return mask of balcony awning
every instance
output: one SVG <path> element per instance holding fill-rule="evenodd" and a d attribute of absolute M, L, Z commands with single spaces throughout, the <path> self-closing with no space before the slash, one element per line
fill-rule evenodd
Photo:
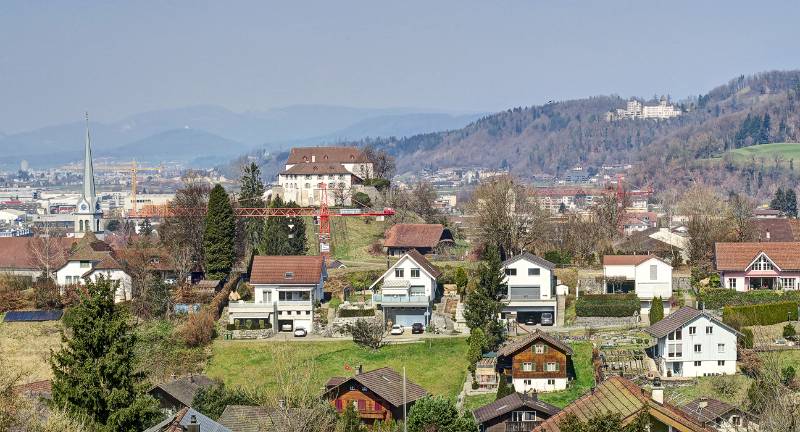
<path fill-rule="evenodd" d="M 384 281 L 381 287 L 381 292 L 384 294 L 407 294 L 410 288 L 410 281 L 406 280 L 398 279 L 391 279 Z"/>

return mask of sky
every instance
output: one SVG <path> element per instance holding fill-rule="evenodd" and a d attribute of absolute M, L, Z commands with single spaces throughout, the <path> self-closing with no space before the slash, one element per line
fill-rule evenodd
<path fill-rule="evenodd" d="M 378 108 L 411 107 L 469 112 L 487 112 L 601 94 L 647 97 L 669 93 L 674 99 L 705 92 L 739 75 L 768 70 L 800 68 L 799 1 L 594 1 L 379 0 L 263 1 L 59 1 L 3 0 L 0 4 L 0 132 L 11 133 L 80 119 L 87 109 L 97 121 L 115 121 L 137 112 L 202 104 L 219 105 L 235 111 L 258 110 L 298 104 L 320 104 Z"/>

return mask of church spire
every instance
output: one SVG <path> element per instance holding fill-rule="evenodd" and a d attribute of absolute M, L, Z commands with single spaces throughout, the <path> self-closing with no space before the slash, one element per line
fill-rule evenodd
<path fill-rule="evenodd" d="M 93 211 L 96 204 L 96 198 L 92 159 L 90 134 L 88 112 L 86 112 L 86 132 L 85 153 L 84 158 L 83 181 L 84 181 L 82 198 L 86 200 L 92 208 Z"/>

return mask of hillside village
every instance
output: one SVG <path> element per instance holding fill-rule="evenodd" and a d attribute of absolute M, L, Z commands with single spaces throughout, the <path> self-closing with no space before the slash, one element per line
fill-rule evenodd
<path fill-rule="evenodd" d="M 504 171 L 446 173 L 465 180 L 462 185 L 416 178 L 395 181 L 395 159 L 381 148 L 311 147 L 292 149 L 275 185 L 264 184 L 258 164 L 243 165 L 236 193 L 202 178 L 188 176 L 167 205 L 140 208 L 131 230 L 110 230 L 96 189 L 91 144 L 87 130 L 80 197 L 72 210 L 40 219 L 35 236 L 0 237 L 0 330 L 4 420 L 11 430 L 39 430 L 29 425 L 63 424 L 62 430 L 269 431 L 586 431 L 601 423 L 607 430 L 732 431 L 798 431 L 798 411 L 800 234 L 795 189 L 779 188 L 769 202 L 758 202 L 741 195 L 720 196 L 714 189 L 696 185 L 670 203 L 656 199 L 653 187 L 631 186 L 625 167 L 610 167 L 589 177 L 578 170 L 567 181 L 543 186 L 525 182 Z"/>

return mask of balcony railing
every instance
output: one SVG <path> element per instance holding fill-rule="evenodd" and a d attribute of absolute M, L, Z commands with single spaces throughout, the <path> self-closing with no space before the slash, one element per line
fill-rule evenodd
<path fill-rule="evenodd" d="M 373 303 L 378 304 L 429 304 L 429 298 L 424 295 L 396 296 L 388 296 L 380 294 L 373 294 L 372 299 Z"/>
<path fill-rule="evenodd" d="M 533 430 L 537 426 L 542 422 L 537 420 L 538 421 L 522 421 L 516 422 L 510 421 L 506 422 L 505 431 L 508 432 L 529 432 Z"/>

